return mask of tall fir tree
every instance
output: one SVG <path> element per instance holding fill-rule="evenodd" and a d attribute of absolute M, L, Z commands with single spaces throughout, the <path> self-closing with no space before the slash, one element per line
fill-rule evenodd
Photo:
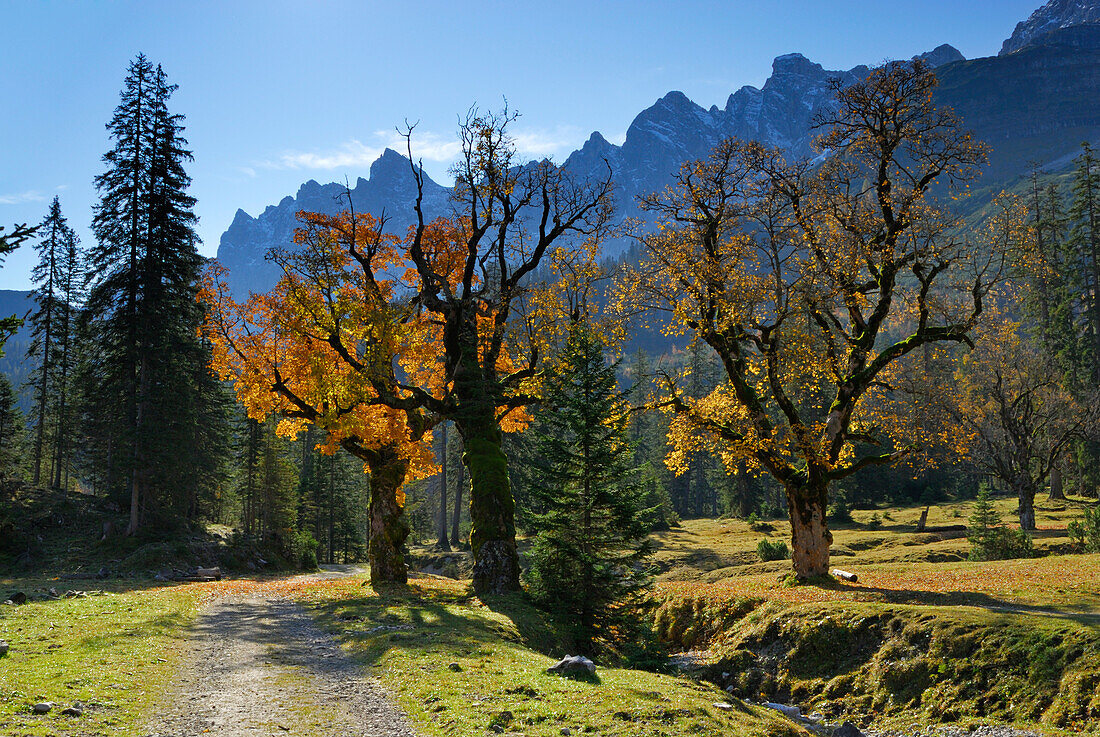
<path fill-rule="evenodd" d="M 201 259 L 196 250 L 194 198 L 186 192 L 191 180 L 184 167 L 192 158 L 183 134 L 183 116 L 169 112 L 168 103 L 177 86 L 169 83 L 163 70 L 140 54 L 129 66 L 118 107 L 107 127 L 114 144 L 103 158 L 108 169 L 94 180 L 101 196 L 92 221 L 97 241 L 90 254 L 91 286 L 87 302 L 85 328 L 98 353 L 85 377 L 96 384 L 84 394 L 121 408 L 113 427 L 97 435 L 110 444 L 107 479 L 112 493 L 129 495 L 131 535 L 149 519 L 165 525 L 200 514 L 202 495 L 220 482 L 228 423 L 224 389 L 207 370 L 209 350 L 196 333 L 203 317 L 195 299 Z M 102 416 L 93 409 L 85 415 Z"/>
<path fill-rule="evenodd" d="M 588 324 L 575 324 L 556 371 L 551 375 L 533 432 L 539 451 L 531 492 L 544 512 L 530 516 L 529 524 L 537 533 L 530 555 L 527 583 L 533 597 L 572 625 L 576 644 L 583 652 L 594 652 L 601 637 L 617 639 L 632 618 L 629 608 L 650 583 L 642 564 L 651 551 L 646 518 L 653 512 L 643 507 L 643 495 L 633 463 L 633 450 L 628 442 L 629 406 L 616 381 L 616 366 L 606 363 L 603 343 Z"/>
<path fill-rule="evenodd" d="M 71 260 L 77 257 L 69 252 L 75 248 L 76 236 L 62 214 L 59 199 L 55 195 L 47 215 L 38 229 L 39 239 L 35 247 L 40 258 L 31 275 L 35 286 L 33 297 L 36 307 L 29 318 L 32 328 L 32 338 L 26 356 L 35 364 L 28 381 L 33 391 L 32 425 L 34 434 L 32 482 L 37 485 L 42 482 L 43 463 L 47 464 L 48 484 L 61 486 L 55 478 L 59 470 L 56 449 L 59 438 L 56 432 L 61 413 L 60 398 L 64 393 L 67 379 L 64 363 L 68 360 L 67 352 L 71 330 L 69 303 Z"/>

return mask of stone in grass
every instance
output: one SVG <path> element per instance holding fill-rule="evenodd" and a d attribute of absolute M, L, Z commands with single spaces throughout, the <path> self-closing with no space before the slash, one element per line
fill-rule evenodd
<path fill-rule="evenodd" d="M 453 672 L 460 672 L 464 669 L 456 662 L 453 662 L 448 665 L 449 670 Z"/>
<path fill-rule="evenodd" d="M 82 704 L 78 703 L 74 703 L 73 705 L 61 711 L 62 715 L 77 717 L 82 717 L 84 710 Z"/>
<path fill-rule="evenodd" d="M 41 702 L 36 704 L 31 708 L 35 714 L 45 714 L 49 712 L 52 708 L 52 703 L 48 702 Z"/>
<path fill-rule="evenodd" d="M 836 728 L 832 731 L 831 737 L 865 737 L 863 733 L 853 724 L 847 721 L 840 726 Z"/>
<path fill-rule="evenodd" d="M 573 656 L 567 655 L 561 660 L 547 669 L 548 673 L 564 676 L 575 675 L 591 675 L 595 674 L 596 666 L 591 660 L 583 656 Z"/>
<path fill-rule="evenodd" d="M 0 658 L 6 655 L 9 649 L 9 644 L 5 641 L 0 641 Z"/>

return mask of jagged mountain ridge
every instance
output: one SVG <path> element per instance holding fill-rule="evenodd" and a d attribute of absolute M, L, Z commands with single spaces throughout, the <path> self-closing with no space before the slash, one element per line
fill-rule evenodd
<path fill-rule="evenodd" d="M 1033 161 L 1049 162 L 1070 157 L 1081 141 L 1100 138 L 1100 25 L 1085 24 L 1049 30 L 1010 54 L 966 61 L 958 51 L 946 44 L 919 56 L 935 67 L 941 82 L 936 103 L 953 109 L 978 138 L 993 146 L 991 166 L 981 185 L 992 189 L 1024 173 Z M 706 156 L 717 143 L 728 137 L 753 139 L 785 149 L 793 157 L 814 155 L 812 121 L 831 104 L 830 79 L 849 84 L 868 72 L 864 65 L 845 71 L 830 71 L 796 53 L 775 58 L 771 75 L 762 88 L 744 87 L 730 95 L 724 108 L 699 106 L 680 92 L 670 92 L 635 117 L 621 146 L 614 145 L 597 132 L 563 164 L 580 176 L 602 177 L 610 165 L 614 173 L 619 216 L 638 215 L 635 197 L 663 189 L 682 162 Z M 333 212 L 341 208 L 334 197 L 344 191 L 342 185 L 320 185 L 312 181 L 302 186 L 296 198 L 286 198 L 254 219 L 240 212 L 222 239 L 217 258 L 229 268 L 234 291 L 239 295 L 273 286 L 278 274 L 262 257 L 270 247 L 290 244 L 296 210 L 311 209 Z M 352 194 L 357 209 L 377 212 L 384 206 L 394 232 L 403 233 L 411 219 L 412 181 L 407 158 L 388 150 L 371 168 L 370 180 L 359 180 Z M 430 182 L 424 207 L 430 216 L 447 212 L 447 189 Z M 605 253 L 614 254 L 626 245 L 623 241 L 605 243 Z"/>
<path fill-rule="evenodd" d="M 1046 34 L 1057 30 L 1079 25 L 1100 23 L 1100 4 L 1094 0 L 1050 0 L 1046 4 L 1034 11 L 1028 19 L 1017 24 L 1011 36 L 1003 43 L 1000 55 L 1010 54 L 1036 41 Z"/>
<path fill-rule="evenodd" d="M 760 90 L 747 85 L 730 95 L 724 109 L 700 107 L 680 91 L 672 91 L 635 117 L 621 147 L 610 143 L 597 131 L 563 165 L 581 176 L 602 177 L 611 166 L 616 184 L 616 198 L 621 216 L 636 215 L 635 197 L 663 188 L 682 162 L 706 156 L 721 140 L 730 137 L 753 139 L 783 148 L 796 157 L 812 154 L 810 124 L 814 117 L 825 110 L 831 99 L 828 81 L 835 78 L 849 84 L 868 72 L 866 65 L 845 71 L 830 71 L 798 54 L 788 54 L 774 59 L 772 74 Z M 295 213 L 301 210 L 336 212 L 344 207 L 345 185 L 309 180 L 297 192 L 253 218 L 240 209 L 220 242 L 217 259 L 230 270 L 230 282 L 236 297 L 269 289 L 280 276 L 276 266 L 264 258 L 270 248 L 289 246 L 296 224 Z M 416 191 L 407 158 L 389 149 L 371 167 L 369 179 L 359 178 L 350 194 L 357 210 L 375 212 L 386 209 L 390 231 L 402 234 L 414 218 L 410 206 Z M 424 210 L 429 217 L 446 214 L 448 189 L 427 179 Z M 958 51 L 946 44 L 925 55 L 932 64 L 963 58 Z M 622 250 L 623 242 L 607 243 L 609 254 Z"/>

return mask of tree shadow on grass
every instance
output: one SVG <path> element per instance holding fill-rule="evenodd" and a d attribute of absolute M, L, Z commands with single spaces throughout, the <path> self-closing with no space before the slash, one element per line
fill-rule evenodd
<path fill-rule="evenodd" d="M 804 585 L 812 585 L 823 589 L 854 594 L 853 600 L 882 603 L 936 607 L 975 607 L 1002 614 L 1016 614 L 1068 620 L 1100 629 L 1100 613 L 1073 611 L 1018 603 L 995 597 L 985 593 L 966 591 L 931 591 L 916 589 L 890 589 L 863 584 L 845 582 L 829 577 Z"/>

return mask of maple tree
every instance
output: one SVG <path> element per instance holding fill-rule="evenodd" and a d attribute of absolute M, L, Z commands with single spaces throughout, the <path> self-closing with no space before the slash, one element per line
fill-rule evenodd
<path fill-rule="evenodd" d="M 439 328 L 444 393 L 434 394 L 412 387 L 409 399 L 389 403 L 395 407 L 420 407 L 454 422 L 463 440 L 463 461 L 471 480 L 471 545 L 475 558 L 474 585 L 479 594 L 519 590 L 519 569 L 515 538 L 514 505 L 502 443 L 502 422 L 536 398 L 538 364 L 549 343 L 560 335 L 560 302 L 552 290 L 535 288 L 530 282 L 540 263 L 557 257 L 559 264 L 588 262 L 611 214 L 611 174 L 599 181 L 581 181 L 548 161 L 518 165 L 515 147 L 506 128 L 516 117 L 506 111 L 498 114 L 470 112 L 460 130 L 462 152 L 456 167 L 450 219 L 428 222 L 422 206 L 424 178 L 421 166 L 412 165 L 417 187 L 416 221 L 408 240 L 408 255 L 417 276 L 415 302 Z M 412 162 L 412 129 L 406 137 Z"/>
<path fill-rule="evenodd" d="M 868 467 L 898 462 L 923 444 L 920 425 L 898 421 L 904 406 L 891 382 L 908 356 L 919 348 L 942 343 L 968 343 L 990 284 L 999 277 L 1004 258 L 997 248 L 978 248 L 958 235 L 929 192 L 934 184 L 966 182 L 986 159 L 985 147 L 973 141 L 949 112 L 935 109 L 931 97 L 936 78 L 926 65 L 916 62 L 886 64 L 849 88 L 834 84 L 835 106 L 819 121 L 821 157 L 814 161 L 786 162 L 778 151 L 753 143 L 726 141 L 706 160 L 684 164 L 670 189 L 644 199 L 641 206 L 658 217 L 659 229 L 643 238 L 646 259 L 624 275 L 619 291 L 623 310 L 659 310 L 671 315 L 670 331 L 690 335 L 708 345 L 721 361 L 725 382 L 698 400 L 679 390 L 675 377 L 666 376 L 665 408 L 673 412 L 670 465 L 682 465 L 686 455 L 703 447 L 719 455 L 731 473 L 740 467 L 772 475 L 785 488 L 792 531 L 794 572 L 801 580 L 827 574 L 831 539 L 825 515 L 830 484 Z"/>
<path fill-rule="evenodd" d="M 370 475 L 368 558 L 372 583 L 407 580 L 402 548 L 410 529 L 404 513 L 403 484 L 407 478 L 427 476 L 434 469 L 424 439 L 437 419 L 416 405 L 397 410 L 379 401 L 383 397 L 396 402 L 408 395 L 397 381 L 397 355 L 405 359 L 406 379 L 426 391 L 433 391 L 432 360 L 419 360 L 435 337 L 426 323 L 414 320 L 408 299 L 402 299 L 404 258 L 399 237 L 383 233 L 384 222 L 368 214 L 349 212 L 333 215 L 301 212 L 295 237 L 296 249 L 273 253 L 284 274 L 272 292 L 252 295 L 243 305 L 233 300 L 224 281 L 224 269 L 215 266 L 208 272 L 200 295 L 208 308 L 205 330 L 214 345 L 214 366 L 223 378 L 234 380 L 238 398 L 256 420 L 275 414 L 281 416 L 278 433 L 295 436 L 308 422 L 327 432 L 321 451 L 331 454 L 341 447 L 364 461 Z"/>
<path fill-rule="evenodd" d="M 974 350 L 963 359 L 956 377 L 959 388 L 957 417 L 972 432 L 973 452 L 968 455 L 982 470 L 1005 484 L 1018 499 L 1020 529 L 1036 530 L 1034 498 L 1074 439 L 1083 438 L 1100 416 L 1100 404 L 1095 396 L 1082 404 L 1064 387 L 1053 356 L 1022 335 L 1019 323 L 1001 318 L 986 324 Z"/>

